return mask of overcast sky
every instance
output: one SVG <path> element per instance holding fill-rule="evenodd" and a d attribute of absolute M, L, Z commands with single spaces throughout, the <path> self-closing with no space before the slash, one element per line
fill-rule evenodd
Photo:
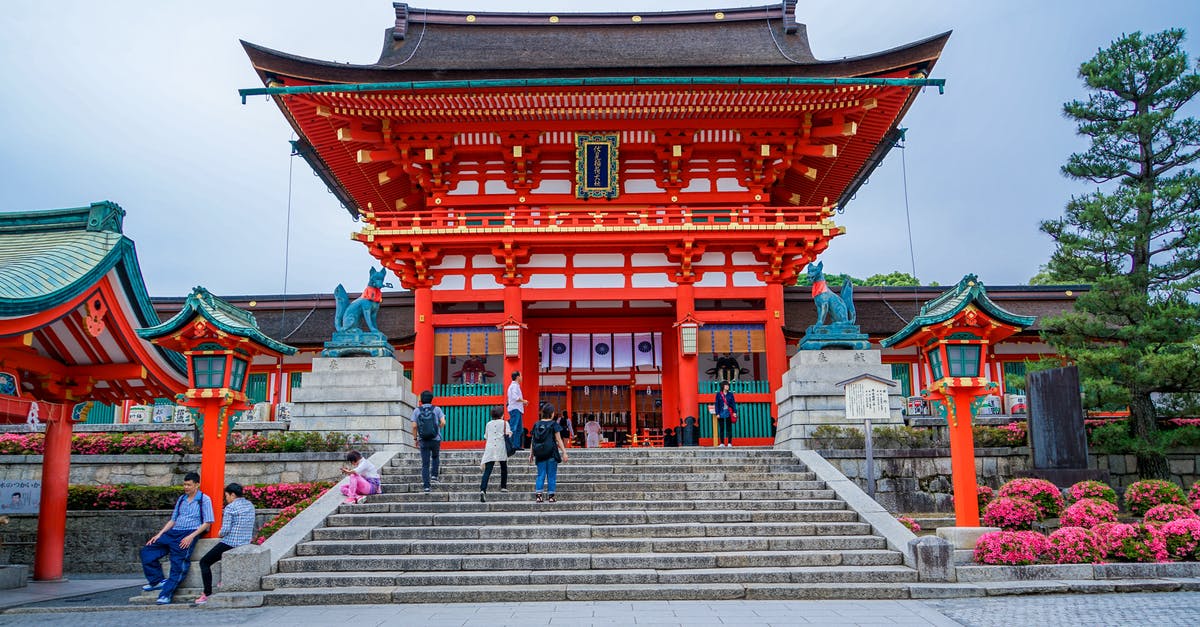
<path fill-rule="evenodd" d="M 0 106 L 0 211 L 76 207 L 100 200 L 116 201 L 128 212 L 124 230 L 136 243 L 143 273 L 152 296 L 183 295 L 200 283 L 219 295 L 329 292 L 340 282 L 357 291 L 374 259 L 348 236 L 359 227 L 299 158 L 289 158 L 290 128 L 275 105 L 260 97 L 241 105 L 236 89 L 261 86 L 237 40 L 245 40 L 306 57 L 356 63 L 374 63 L 394 16 L 390 0 L 318 1 L 9 1 L 0 14 L 0 68 L 4 83 Z M 989 285 L 1024 284 L 1047 259 L 1052 243 L 1037 229 L 1038 221 L 1059 216 L 1068 197 L 1088 190 L 1058 173 L 1067 155 L 1085 145 L 1061 114 L 1061 103 L 1082 95 L 1077 66 L 1122 33 L 1182 26 L 1193 31 L 1187 46 L 1194 61 L 1200 48 L 1200 2 L 1057 1 L 953 2 L 802 0 L 797 20 L 807 24 L 814 53 L 824 60 L 876 52 L 948 30 L 955 31 L 933 75 L 948 80 L 945 95 L 926 89 L 902 123 L 909 129 L 906 149 L 893 151 L 836 221 L 848 228 L 823 257 L 827 271 L 862 275 L 912 270 L 906 230 L 902 156 L 905 160 L 917 275 L 923 282 L 951 283 L 972 271 Z M 431 0 L 414 5 L 458 10 L 645 11 L 646 1 L 514 2 Z M 764 3 L 659 0 L 652 5 L 663 10 L 759 5 Z M 289 167 L 292 171 L 290 237 L 288 233 Z"/>

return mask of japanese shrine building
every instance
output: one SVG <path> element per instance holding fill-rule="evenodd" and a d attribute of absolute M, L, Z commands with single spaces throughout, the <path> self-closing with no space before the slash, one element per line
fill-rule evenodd
<path fill-rule="evenodd" d="M 706 417 L 718 365 L 738 364 L 742 438 L 768 438 L 776 388 L 787 366 L 783 289 L 844 230 L 831 219 L 896 142 L 900 119 L 923 87 L 941 84 L 929 77 L 949 33 L 884 52 L 834 61 L 816 59 L 790 0 L 773 6 L 647 14 L 553 14 L 474 13 L 415 8 L 397 2 L 380 60 L 367 66 L 306 59 L 243 43 L 265 87 L 242 92 L 271 95 L 299 136 L 296 148 L 363 227 L 355 237 L 414 294 L 413 389 L 431 389 L 458 414 L 476 416 L 500 399 L 500 385 L 474 385 L 481 370 L 505 383 L 514 369 L 525 373 L 525 397 L 576 412 L 602 412 L 611 426 L 636 430 L 676 426 L 684 416 Z"/>

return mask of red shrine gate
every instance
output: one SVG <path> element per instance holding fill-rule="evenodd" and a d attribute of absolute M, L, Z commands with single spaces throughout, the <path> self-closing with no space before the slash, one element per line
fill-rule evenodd
<path fill-rule="evenodd" d="M 357 66 L 304 59 L 245 44 L 265 87 L 241 92 L 272 95 L 301 138 L 295 147 L 364 227 L 356 237 L 414 293 L 416 338 L 411 357 L 414 389 L 430 389 L 468 431 L 452 439 L 478 440 L 487 406 L 500 402 L 511 371 L 524 372 L 524 395 L 535 405 L 542 397 L 578 415 L 596 387 L 617 399 L 582 411 L 605 414 L 614 431 L 677 426 L 689 414 L 705 425 L 716 375 L 737 373 L 739 402 L 760 410 L 761 420 L 739 422 L 739 436 L 767 438 L 778 385 L 787 366 L 782 290 L 844 230 L 831 219 L 895 143 L 899 120 L 922 86 L 942 84 L 926 78 L 949 34 L 877 54 L 831 62 L 815 60 L 790 0 L 776 6 L 650 14 L 515 14 L 414 10 L 400 3 L 379 63 Z M 660 359 L 637 364 L 638 343 L 629 342 L 635 361 L 615 363 L 617 338 L 649 336 Z M 555 362 L 555 337 L 567 337 L 568 364 Z M 587 338 L 588 362 L 575 361 L 577 338 Z M 614 338 L 603 355 L 596 337 Z"/>

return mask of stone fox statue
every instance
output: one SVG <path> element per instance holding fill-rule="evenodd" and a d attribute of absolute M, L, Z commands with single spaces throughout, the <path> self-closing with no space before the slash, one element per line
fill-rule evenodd
<path fill-rule="evenodd" d="M 856 313 L 853 302 L 853 289 L 852 284 L 848 278 L 844 283 L 840 297 L 833 292 L 828 285 L 823 270 L 823 261 L 815 264 L 811 263 L 807 265 L 807 276 L 812 284 L 812 294 L 817 310 L 816 326 L 824 326 L 827 315 L 830 319 L 829 324 L 847 323 L 854 324 L 856 320 Z"/>
<path fill-rule="evenodd" d="M 377 316 L 382 298 L 381 287 L 392 287 L 391 283 L 383 283 L 386 276 L 386 269 L 382 268 L 377 271 L 373 266 L 370 270 L 370 277 L 367 285 L 360 296 L 352 302 L 343 286 L 339 283 L 334 292 L 336 302 L 335 319 L 335 327 L 338 332 L 357 331 L 360 323 L 365 324 L 370 332 L 379 333 L 376 322 Z"/>

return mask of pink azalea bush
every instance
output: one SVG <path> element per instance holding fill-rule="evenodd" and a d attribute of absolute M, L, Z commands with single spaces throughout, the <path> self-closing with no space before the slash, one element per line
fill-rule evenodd
<path fill-rule="evenodd" d="M 1110 550 L 1110 556 L 1128 561 L 1139 562 L 1154 562 L 1167 560 L 1167 555 L 1165 543 L 1160 535 L 1143 525 L 1122 524 L 1118 523 L 1107 530 L 1105 534 L 1106 545 Z"/>
<path fill-rule="evenodd" d="M 0 454 L 23 455 L 39 455 L 43 453 L 44 449 L 44 434 L 38 433 L 25 434 L 11 433 L 0 434 Z"/>
<path fill-rule="evenodd" d="M 1156 506 L 1170 503 L 1182 505 L 1188 504 L 1182 489 L 1172 482 L 1161 480 L 1143 480 L 1131 484 L 1126 490 L 1124 496 L 1125 506 L 1136 516 L 1143 516 L 1147 511 Z"/>
<path fill-rule="evenodd" d="M 1079 527 L 1070 526 L 1061 528 L 1049 534 L 1050 559 L 1056 564 L 1070 564 L 1097 563 L 1104 559 L 1106 552 L 1103 545 L 1090 530 Z"/>
<path fill-rule="evenodd" d="M 1093 499 L 1106 501 L 1115 505 L 1117 504 L 1117 495 L 1114 489 L 1102 482 L 1093 480 L 1089 480 L 1076 483 L 1069 488 L 1069 497 L 1072 502 L 1077 502 L 1084 499 Z"/>
<path fill-rule="evenodd" d="M 1060 515 L 1060 524 L 1064 527 L 1080 527 L 1090 529 L 1104 522 L 1113 523 L 1117 521 L 1118 508 L 1114 503 L 1093 498 L 1084 498 L 1067 507 Z"/>
<path fill-rule="evenodd" d="M 901 516 L 896 518 L 900 523 L 910 530 L 912 533 L 916 534 L 921 532 L 921 527 L 913 518 L 906 516 Z"/>
<path fill-rule="evenodd" d="M 1197 514 L 1188 506 L 1169 503 L 1153 507 L 1145 513 L 1144 522 L 1147 526 L 1159 525 L 1173 521 L 1192 518 L 1198 518 Z"/>
<path fill-rule="evenodd" d="M 1032 502 L 1024 498 L 1000 497 L 988 504 L 984 511 L 983 521 L 986 526 L 999 527 L 1005 531 L 1028 530 L 1039 519 L 1037 506 Z"/>
<path fill-rule="evenodd" d="M 1091 529 L 1097 540 L 1097 544 L 1103 551 L 1106 558 L 1115 556 L 1123 541 L 1128 538 L 1137 536 L 1137 525 L 1115 522 L 1110 523 L 1100 523 Z"/>
<path fill-rule="evenodd" d="M 974 561 L 984 564 L 1023 565 L 1034 564 L 1050 550 L 1049 540 L 1040 533 L 1029 531 L 1001 531 L 983 534 L 978 540 L 974 552 Z"/>
<path fill-rule="evenodd" d="M 1191 503 L 1194 510 L 1200 511 L 1200 481 L 1196 481 L 1190 488 L 1188 494 L 1188 501 Z"/>
<path fill-rule="evenodd" d="M 1194 517 L 1169 521 L 1156 528 L 1155 533 L 1162 542 L 1168 559 L 1177 560 L 1193 560 L 1200 559 L 1200 518 Z"/>
<path fill-rule="evenodd" d="M 324 493 L 334 483 L 326 481 L 321 482 L 301 483 L 288 483 L 244 486 L 244 496 L 257 507 L 276 508 L 284 508 L 311 497 Z"/>
<path fill-rule="evenodd" d="M 1018 478 L 1004 484 L 999 491 L 1000 497 L 1011 497 L 1022 498 L 1032 502 L 1037 505 L 1039 520 L 1056 517 L 1062 510 L 1064 503 L 1061 491 L 1049 481 L 1033 478 Z"/>
<path fill-rule="evenodd" d="M 1014 447 L 1025 446 L 1028 439 L 1028 431 L 1027 424 L 1022 421 L 1017 422 L 1011 422 L 1001 426 L 997 429 L 1006 441 L 1005 445 Z"/>
<path fill-rule="evenodd" d="M 995 497 L 995 493 L 993 489 L 985 485 L 979 484 L 981 485 L 977 485 L 977 492 L 978 506 L 981 512 Z M 954 502 L 953 494 L 950 498 L 950 505 L 953 506 Z"/>

